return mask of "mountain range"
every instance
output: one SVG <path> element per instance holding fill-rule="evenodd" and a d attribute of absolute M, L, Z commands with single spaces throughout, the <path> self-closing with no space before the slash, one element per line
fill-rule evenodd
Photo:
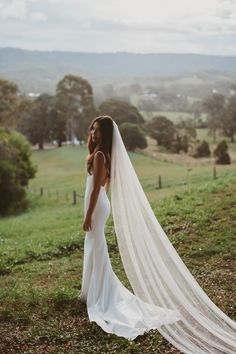
<path fill-rule="evenodd" d="M 0 77 L 6 78 L 15 81 L 23 91 L 43 92 L 46 88 L 49 92 L 55 90 L 56 83 L 66 74 L 73 74 L 81 76 L 96 84 L 98 82 L 106 82 L 109 78 L 113 81 L 134 78 L 141 79 L 151 77 L 166 78 L 170 79 L 178 76 L 187 75 L 195 72 L 208 71 L 214 74 L 214 72 L 221 73 L 230 78 L 232 72 L 235 78 L 236 70 L 236 56 L 219 56 L 213 55 L 191 54 L 157 53 L 143 54 L 123 52 L 111 53 L 96 53 L 28 50 L 16 48 L 5 48 L 0 48 Z"/>

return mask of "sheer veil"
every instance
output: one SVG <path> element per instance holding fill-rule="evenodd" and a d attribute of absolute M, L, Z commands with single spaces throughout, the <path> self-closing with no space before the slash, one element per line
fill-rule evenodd
<path fill-rule="evenodd" d="M 178 309 L 183 319 L 170 325 L 164 325 L 158 330 L 167 340 L 184 353 L 199 354 L 213 353 L 230 354 L 236 354 L 236 324 L 212 302 L 191 274 L 172 245 L 158 221 L 147 199 L 130 160 L 120 134 L 117 124 L 113 120 L 113 135 L 111 165 L 111 203 L 114 225 L 120 253 L 125 271 L 135 294 L 145 301 L 169 309 Z"/>

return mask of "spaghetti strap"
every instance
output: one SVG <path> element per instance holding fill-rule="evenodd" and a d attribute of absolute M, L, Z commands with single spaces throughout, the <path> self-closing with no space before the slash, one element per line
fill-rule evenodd
<path fill-rule="evenodd" d="M 106 164 L 106 158 L 104 153 L 100 150 L 98 150 L 97 153 L 99 153 L 99 152 L 103 154 L 104 160 L 104 164 Z"/>

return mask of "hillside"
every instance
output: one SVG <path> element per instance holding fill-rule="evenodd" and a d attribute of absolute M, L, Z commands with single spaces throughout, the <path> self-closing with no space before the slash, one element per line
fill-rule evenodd
<path fill-rule="evenodd" d="M 16 71 L 18 68 L 25 70 L 29 70 L 34 66 L 40 68 L 55 65 L 58 70 L 63 69 L 67 71 L 72 70 L 80 71 L 84 73 L 91 73 L 100 75 L 129 76 L 173 76 L 201 70 L 212 70 L 226 72 L 236 71 L 236 57 L 232 56 L 224 56 L 192 54 L 176 54 L 160 53 L 140 54 L 124 52 L 110 53 L 63 52 L 61 51 L 33 51 L 11 48 L 0 48 L 0 54 L 1 70 L 7 70 L 14 66 Z"/>
<path fill-rule="evenodd" d="M 0 76 L 17 82 L 23 92 L 54 92 L 56 84 L 65 74 L 71 73 L 85 77 L 96 87 L 109 83 L 118 84 L 124 84 L 124 77 L 127 83 L 131 80 L 135 80 L 141 83 L 145 80 L 147 85 L 155 78 L 161 81 L 172 81 L 177 78 L 176 84 L 181 85 L 190 85 L 197 86 L 199 79 L 202 86 L 202 80 L 207 83 L 208 81 L 217 80 L 224 85 L 236 81 L 236 57 L 232 56 L 216 56 L 192 54 L 137 54 L 125 52 L 111 53 L 93 53 L 50 51 L 32 51 L 14 48 L 0 48 Z M 193 73 L 196 73 L 192 79 Z"/>
<path fill-rule="evenodd" d="M 155 331 L 139 337 L 133 342 L 105 333 L 95 323 L 89 323 L 85 305 L 77 299 L 81 285 L 84 234 L 82 230 L 83 212 L 83 198 L 85 175 L 84 166 L 85 148 L 67 146 L 57 149 L 33 152 L 33 160 L 40 167 L 35 180 L 30 184 L 29 196 L 31 203 L 29 210 L 23 214 L 1 219 L 0 226 L 0 352 L 6 354 L 31 353 L 35 354 L 68 353 L 103 353 L 105 347 L 107 353 L 163 354 L 179 352 L 173 348 Z M 219 169 L 218 178 L 214 180 L 209 166 L 198 166 L 192 177 L 187 175 L 187 167 L 172 163 L 154 160 L 133 152 L 130 157 L 157 218 L 176 249 L 194 276 L 216 305 L 232 318 L 236 319 L 235 276 L 236 256 L 235 251 L 236 207 L 236 176 L 235 164 Z M 121 263 L 111 215 L 105 229 L 109 252 L 114 270 L 125 285 L 130 288 Z M 77 205 L 73 205 L 70 192 L 75 188 L 80 194 Z M 165 182 L 161 190 L 156 187 L 158 174 L 163 175 Z M 45 187 L 43 196 L 39 195 L 39 187 Z"/>

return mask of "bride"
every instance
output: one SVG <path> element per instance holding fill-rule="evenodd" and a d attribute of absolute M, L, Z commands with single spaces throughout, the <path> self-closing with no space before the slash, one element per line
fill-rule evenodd
<path fill-rule="evenodd" d="M 80 297 L 86 303 L 89 319 L 97 323 L 104 331 L 133 340 L 139 335 L 151 329 L 157 329 L 167 340 L 184 353 L 199 354 L 236 354 L 236 324 L 212 302 L 191 274 L 175 250 L 158 221 L 147 199 L 126 151 L 117 124 L 110 116 L 99 116 L 94 119 L 89 128 L 86 189 L 84 201 L 84 218 L 83 228 L 85 232 L 82 286 Z M 105 224 L 112 210 L 114 226 L 123 265 L 134 294 L 124 287 L 113 271 L 110 263 L 104 231 Z M 111 206 L 107 194 L 109 188 L 111 189 Z"/>

